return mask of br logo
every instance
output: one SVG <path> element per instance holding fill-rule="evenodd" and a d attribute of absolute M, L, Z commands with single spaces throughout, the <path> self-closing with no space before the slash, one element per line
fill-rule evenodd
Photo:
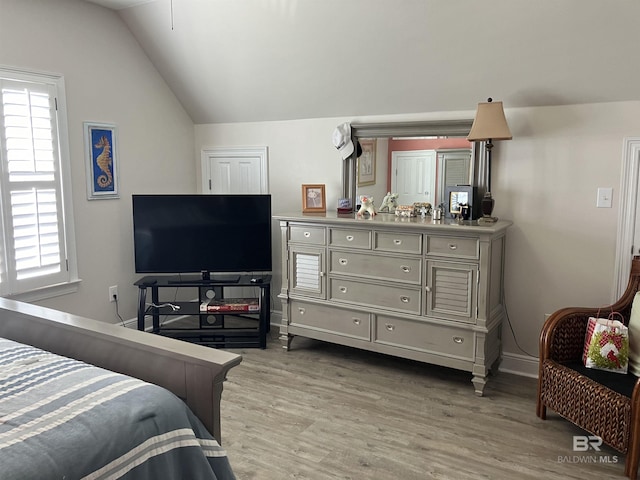
<path fill-rule="evenodd" d="M 600 447 L 603 442 L 601 437 L 597 436 L 588 435 L 583 436 L 579 435 L 580 436 L 573 436 L 573 451 L 578 451 L 583 452 L 588 451 L 591 449 L 598 452 L 600 451 Z"/>

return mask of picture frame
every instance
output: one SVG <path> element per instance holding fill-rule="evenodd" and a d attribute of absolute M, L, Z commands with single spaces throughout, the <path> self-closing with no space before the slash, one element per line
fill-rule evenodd
<path fill-rule="evenodd" d="M 87 183 L 87 195 L 89 200 L 102 199 L 114 199 L 119 198 L 119 170 L 117 149 L 118 145 L 116 125 L 112 124 L 89 122 L 84 122 L 84 135 Z"/>
<path fill-rule="evenodd" d="M 325 184 L 302 184 L 302 209 L 303 213 L 326 213 L 326 205 Z"/>
<path fill-rule="evenodd" d="M 447 186 L 445 190 L 445 196 L 444 200 L 445 210 L 445 215 L 449 218 L 454 218 L 461 214 L 460 204 L 468 204 L 470 211 L 470 219 L 478 219 L 478 206 L 476 205 L 477 189 L 476 187 L 468 185 L 457 185 L 455 186 Z"/>
<path fill-rule="evenodd" d="M 376 139 L 366 139 L 362 140 L 358 140 L 362 149 L 362 154 L 358 157 L 357 178 L 357 186 L 363 186 L 374 185 L 376 182 Z"/>

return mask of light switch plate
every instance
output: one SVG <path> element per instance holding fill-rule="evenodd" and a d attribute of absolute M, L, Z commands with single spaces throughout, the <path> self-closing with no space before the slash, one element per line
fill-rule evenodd
<path fill-rule="evenodd" d="M 600 187 L 597 191 L 597 208 L 612 208 L 612 188 L 608 187 Z"/>

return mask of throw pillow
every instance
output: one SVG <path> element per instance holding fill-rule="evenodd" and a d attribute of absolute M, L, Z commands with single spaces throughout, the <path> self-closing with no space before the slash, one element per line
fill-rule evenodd
<path fill-rule="evenodd" d="M 640 292 L 636 292 L 633 302 L 628 326 L 629 334 L 629 371 L 635 375 L 640 377 Z"/>

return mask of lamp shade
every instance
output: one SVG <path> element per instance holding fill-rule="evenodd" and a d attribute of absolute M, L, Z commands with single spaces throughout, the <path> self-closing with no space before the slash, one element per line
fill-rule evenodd
<path fill-rule="evenodd" d="M 478 104 L 477 112 L 469 134 L 466 140 L 473 141 L 502 140 L 511 140 L 512 136 L 507 123 L 503 109 L 503 102 L 492 102 L 490 98 L 489 101 Z"/>

